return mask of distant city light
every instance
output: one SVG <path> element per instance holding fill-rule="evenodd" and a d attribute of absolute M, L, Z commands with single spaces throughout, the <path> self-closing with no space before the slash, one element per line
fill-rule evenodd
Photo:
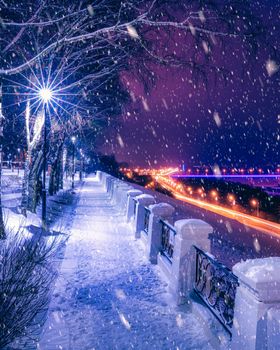
<path fill-rule="evenodd" d="M 257 207 L 259 203 L 259 201 L 255 199 L 252 199 L 251 202 L 250 201 L 252 207 Z"/>
<path fill-rule="evenodd" d="M 232 194 L 228 194 L 228 201 L 233 205 L 237 204 L 236 203 L 236 200 L 234 195 Z"/>

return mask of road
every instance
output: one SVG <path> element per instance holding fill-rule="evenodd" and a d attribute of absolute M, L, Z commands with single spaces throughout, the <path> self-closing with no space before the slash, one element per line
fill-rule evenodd
<path fill-rule="evenodd" d="M 156 197 L 158 202 L 167 202 L 174 206 L 176 210 L 176 216 L 174 220 L 186 218 L 194 218 L 201 219 L 207 222 L 214 228 L 214 232 L 211 236 L 211 252 L 215 257 L 226 265 L 231 268 L 234 264 L 242 259 L 266 257 L 269 256 L 280 256 L 280 225 L 275 223 L 264 220 L 216 205 L 209 204 L 184 197 L 180 192 L 175 191 L 173 186 L 168 186 L 166 180 L 169 177 L 163 176 L 155 178 L 161 185 L 173 193 L 175 199 L 161 193 L 153 191 L 145 190 Z"/>

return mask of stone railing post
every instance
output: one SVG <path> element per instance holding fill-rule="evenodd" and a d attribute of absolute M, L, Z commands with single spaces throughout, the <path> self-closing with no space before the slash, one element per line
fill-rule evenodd
<path fill-rule="evenodd" d="M 113 204 L 117 204 L 118 201 L 119 203 L 120 196 L 122 192 L 122 190 L 128 187 L 125 183 L 117 179 L 115 179 L 114 186 L 113 195 L 112 193 L 111 202 Z"/>
<path fill-rule="evenodd" d="M 277 345 L 278 347 L 280 343 L 280 306 L 278 305 L 268 310 L 267 315 L 268 322 L 267 329 L 267 338 L 268 340 L 267 349 L 277 349 Z"/>
<path fill-rule="evenodd" d="M 115 180 L 114 179 L 111 175 L 104 173 L 103 174 L 102 180 L 101 182 L 103 189 L 107 192 L 109 192 L 109 188 L 110 188 L 111 181 Z"/>
<path fill-rule="evenodd" d="M 135 238 L 140 238 L 141 234 L 141 232 L 144 228 L 145 207 L 155 203 L 155 199 L 152 195 L 144 194 L 143 194 L 136 197 L 135 198 L 137 202 L 134 226 L 135 234 Z"/>
<path fill-rule="evenodd" d="M 98 182 L 100 182 L 101 184 L 103 176 L 103 172 L 102 172 L 98 170 L 96 173 L 96 175 Z"/>
<path fill-rule="evenodd" d="M 119 206 L 119 210 L 123 212 L 124 212 L 126 208 L 126 204 L 127 192 L 132 188 L 129 185 L 121 181 L 116 183 L 115 182 L 115 187 L 113 196 L 111 202 L 114 206 L 115 205 Z"/>
<path fill-rule="evenodd" d="M 132 189 L 134 190 L 129 190 L 127 193 L 127 202 L 126 217 L 126 221 L 129 222 L 131 221 L 134 215 L 134 209 L 135 203 L 134 198 L 142 194 L 143 192 L 139 190 L 136 190 Z"/>
<path fill-rule="evenodd" d="M 213 233 L 213 228 L 207 223 L 201 220 L 193 219 L 189 219 L 185 220 L 180 220 L 176 221 L 174 226 L 176 230 L 174 245 L 174 250 L 171 268 L 171 278 L 169 288 L 179 305 L 189 299 L 189 294 L 193 289 L 195 274 L 195 252 L 194 245 L 198 247 L 206 252 L 210 252 L 210 245 L 209 234 Z"/>
<path fill-rule="evenodd" d="M 231 350 L 238 350 L 243 349 L 250 350 L 271 350 L 280 348 L 280 333 L 276 334 L 273 330 L 273 326 L 276 316 L 279 330 L 280 314 L 279 310 L 280 302 L 280 257 L 270 257 L 261 259 L 248 260 L 244 262 L 237 263 L 233 268 L 233 273 L 239 278 L 239 285 L 236 293 L 232 334 L 232 343 Z"/>
<path fill-rule="evenodd" d="M 155 204 L 149 206 L 150 213 L 148 231 L 148 240 L 147 244 L 148 252 L 147 250 L 148 257 L 152 264 L 157 264 L 157 258 L 161 248 L 161 243 L 162 225 L 160 222 L 160 220 L 168 221 L 171 225 L 173 222 L 173 216 L 175 209 L 170 205 L 166 203 L 161 203 Z"/>

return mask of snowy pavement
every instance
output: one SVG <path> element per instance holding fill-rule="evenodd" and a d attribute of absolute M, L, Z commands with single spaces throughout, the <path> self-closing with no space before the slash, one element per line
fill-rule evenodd
<path fill-rule="evenodd" d="M 147 349 L 212 349 L 207 340 L 200 323 L 190 311 L 178 308 L 171 303 L 166 284 L 162 279 L 157 266 L 152 266 L 145 256 L 145 252 L 140 242 L 135 240 L 129 226 L 125 222 L 124 216 L 119 212 L 118 208 L 112 206 L 106 193 L 102 189 L 94 177 L 88 177 L 84 183 L 77 191 L 78 198 L 70 231 L 70 235 L 50 306 L 48 316 L 37 348 L 43 350 L 68 349 L 66 350 Z"/>

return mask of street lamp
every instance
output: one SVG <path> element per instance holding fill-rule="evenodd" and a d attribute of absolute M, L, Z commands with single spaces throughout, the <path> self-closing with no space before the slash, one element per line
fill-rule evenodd
<path fill-rule="evenodd" d="M 216 190 L 212 190 L 210 193 L 211 197 L 215 200 L 218 201 L 218 192 Z"/>
<path fill-rule="evenodd" d="M 250 202 L 251 206 L 254 208 L 256 208 L 256 212 L 258 218 L 259 217 L 260 205 L 259 201 L 256 199 L 252 199 Z"/>
<path fill-rule="evenodd" d="M 74 136 L 71 137 L 72 145 L 72 190 L 74 190 L 74 186 L 75 170 L 75 147 L 76 137 Z"/>
<path fill-rule="evenodd" d="M 236 204 L 236 200 L 234 195 L 232 194 L 228 194 L 228 201 L 234 206 Z"/>
<path fill-rule="evenodd" d="M 47 145 L 46 147 L 47 141 L 47 125 L 46 121 L 47 117 L 47 107 L 49 102 L 51 101 L 53 94 L 52 90 L 48 88 L 43 88 L 39 90 L 38 94 L 40 99 L 43 104 L 44 114 L 44 129 L 43 150 L 43 172 L 42 193 L 42 226 L 43 230 L 47 230 L 47 222 L 46 213 L 47 205 L 46 203 L 47 199 L 46 182 L 47 160 Z"/>

